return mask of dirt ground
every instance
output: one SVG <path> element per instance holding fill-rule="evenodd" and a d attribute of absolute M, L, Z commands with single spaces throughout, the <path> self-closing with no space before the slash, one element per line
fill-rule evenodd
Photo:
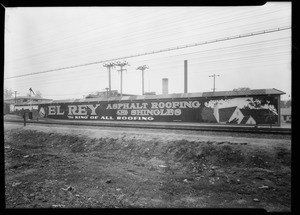
<path fill-rule="evenodd" d="M 29 124 L 25 127 L 21 124 L 5 122 L 4 127 L 5 137 L 5 198 L 6 208 L 185 208 L 263 208 L 269 211 L 291 211 L 291 137 L 286 135 L 265 135 L 211 132 L 116 128 L 73 126 L 45 125 Z"/>

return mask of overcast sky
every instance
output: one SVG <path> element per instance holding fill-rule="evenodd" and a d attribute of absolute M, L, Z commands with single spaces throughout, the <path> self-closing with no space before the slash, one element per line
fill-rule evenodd
<path fill-rule="evenodd" d="M 5 58 L 4 87 L 17 91 L 22 95 L 29 93 L 29 88 L 40 91 L 43 97 L 53 99 L 83 98 L 83 96 L 96 91 L 104 91 L 108 84 L 108 72 L 102 63 L 89 64 L 95 62 L 107 61 L 117 58 L 122 58 L 131 65 L 126 67 L 127 72 L 123 72 L 123 93 L 134 94 L 142 94 L 141 71 L 135 69 L 139 66 L 144 65 L 150 66 L 145 72 L 145 91 L 155 91 L 157 95 L 162 93 L 162 78 L 169 78 L 169 93 L 184 93 L 184 60 L 188 60 L 188 92 L 205 92 L 212 91 L 213 85 L 213 79 L 208 76 L 214 74 L 220 75 L 216 79 L 216 91 L 224 91 L 242 87 L 257 89 L 275 88 L 287 93 L 281 97 L 286 100 L 291 93 L 291 29 L 285 27 L 291 27 L 291 3 L 285 2 L 273 2 L 260 6 L 226 7 L 60 7 L 25 8 L 19 7 L 5 9 Z M 137 57 L 127 57 L 129 56 L 217 39 L 278 28 L 285 29 L 257 35 L 213 43 Z M 115 67 L 112 71 L 112 90 L 120 90 L 120 75 Z M 83 64 L 89 65 L 66 69 L 59 69 L 66 67 L 75 66 Z M 35 75 L 16 77 L 23 74 L 40 73 Z"/>

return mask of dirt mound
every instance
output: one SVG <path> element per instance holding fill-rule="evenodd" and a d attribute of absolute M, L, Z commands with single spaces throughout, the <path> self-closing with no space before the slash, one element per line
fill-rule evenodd
<path fill-rule="evenodd" d="M 25 148 L 31 149 L 43 147 L 52 147 L 62 152 L 78 153 L 101 152 L 110 152 L 118 157 L 129 160 L 135 160 L 143 158 L 149 160 L 155 157 L 168 162 L 178 162 L 185 167 L 192 168 L 198 172 L 202 172 L 204 166 L 234 167 L 247 168 L 278 169 L 291 166 L 291 155 L 290 150 L 281 147 L 265 148 L 259 148 L 243 143 L 200 141 L 198 142 L 185 140 L 160 142 L 158 141 L 142 141 L 137 139 L 115 138 L 95 138 L 91 139 L 86 136 L 76 136 L 64 135 L 56 133 L 47 133 L 30 130 L 25 130 L 21 131 L 15 130 L 6 136 L 6 141 L 13 142 L 17 142 Z"/>
<path fill-rule="evenodd" d="M 252 199 L 259 197 L 260 201 L 266 201 L 259 206 L 274 210 L 287 210 L 290 206 L 290 176 L 291 154 L 289 147 L 273 146 L 259 146 L 246 142 L 215 141 L 163 140 L 156 137 L 151 140 L 143 140 L 125 134 L 117 138 L 108 137 L 92 138 L 79 134 L 69 135 L 53 132 L 44 132 L 28 129 L 7 129 L 5 133 L 5 160 L 7 195 L 8 206 L 15 207 L 16 201 L 24 207 L 50 207 L 60 205 L 64 207 L 139 207 L 143 206 L 158 207 L 212 207 L 221 204 L 229 206 L 254 207 L 256 203 Z"/>

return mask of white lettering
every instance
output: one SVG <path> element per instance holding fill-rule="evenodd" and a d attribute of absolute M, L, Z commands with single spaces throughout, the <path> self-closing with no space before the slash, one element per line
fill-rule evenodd
<path fill-rule="evenodd" d="M 195 108 L 199 108 L 201 104 L 200 103 L 199 101 L 193 101 L 192 103 L 192 107 Z"/>
<path fill-rule="evenodd" d="M 77 106 L 75 105 L 68 105 L 69 110 L 68 115 L 76 115 L 75 111 L 77 110 Z"/>
<path fill-rule="evenodd" d="M 173 102 L 173 104 L 172 108 L 177 108 L 179 106 L 179 102 Z"/>
<path fill-rule="evenodd" d="M 156 102 L 151 102 L 151 109 L 156 108 L 158 108 L 158 103 Z"/>
<path fill-rule="evenodd" d="M 108 104 L 106 109 L 112 109 L 112 108 L 111 104 Z"/>
<path fill-rule="evenodd" d="M 166 102 L 165 107 L 168 108 L 172 108 L 172 103 L 170 102 Z"/>
<path fill-rule="evenodd" d="M 101 104 L 96 104 L 94 108 L 94 105 L 88 105 L 86 106 L 90 108 L 92 112 L 91 111 L 91 115 L 96 115 L 96 111 L 95 113 L 96 107 L 97 109 L 100 105 Z"/>
<path fill-rule="evenodd" d="M 87 113 L 86 109 L 87 105 L 78 105 L 78 111 L 77 115 L 87 115 Z"/>
<path fill-rule="evenodd" d="M 181 115 L 181 109 L 175 109 L 175 115 Z"/>
<path fill-rule="evenodd" d="M 141 117 L 133 116 L 135 117 L 131 116 L 127 117 L 128 116 L 124 116 L 120 117 L 122 116 L 117 116 L 117 120 L 128 120 L 143 121 L 151 121 L 155 119 L 152 117 Z"/>
<path fill-rule="evenodd" d="M 164 108 L 165 104 L 162 102 L 159 103 L 159 108 Z"/>
<path fill-rule="evenodd" d="M 64 115 L 64 112 L 60 112 L 60 107 L 62 106 L 57 106 L 57 115 Z"/>
<path fill-rule="evenodd" d="M 50 115 L 55 115 L 56 114 L 55 107 L 56 106 L 48 106 L 49 113 L 47 114 Z"/>

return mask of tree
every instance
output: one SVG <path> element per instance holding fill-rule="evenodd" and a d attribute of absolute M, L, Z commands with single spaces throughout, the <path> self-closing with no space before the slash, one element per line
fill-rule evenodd
<path fill-rule="evenodd" d="M 270 125 L 270 128 L 272 128 L 272 125 L 276 119 L 276 117 L 271 111 L 269 112 L 263 115 L 265 115 L 266 123 L 267 121 Z"/>
<path fill-rule="evenodd" d="M 280 107 L 283 108 L 287 108 L 291 107 L 291 100 L 281 100 L 280 103 Z"/>
<path fill-rule="evenodd" d="M 12 89 L 4 89 L 4 99 L 8 99 L 13 98 L 13 95 L 14 93 Z"/>
<path fill-rule="evenodd" d="M 292 107 L 291 106 L 291 100 L 286 101 L 286 105 L 285 103 L 286 108 Z"/>

